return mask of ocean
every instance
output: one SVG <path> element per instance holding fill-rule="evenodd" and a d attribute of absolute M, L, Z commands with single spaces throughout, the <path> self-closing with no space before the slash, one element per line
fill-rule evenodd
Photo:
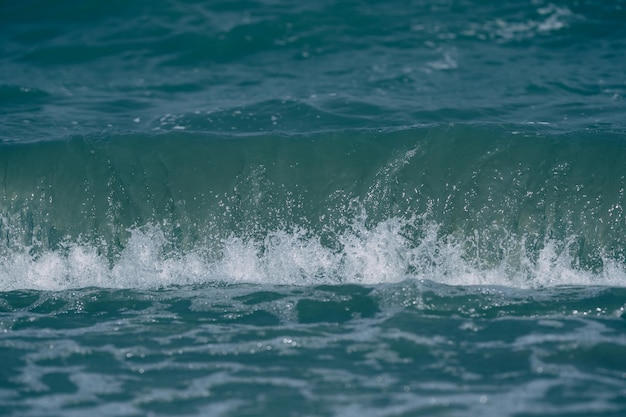
<path fill-rule="evenodd" d="M 544 0 L 371 0 L 320 0 L 312 3 L 277 0 L 57 0 L 0 1 L 0 416 L 35 416 L 582 416 L 623 417 L 626 405 L 626 1 Z"/>

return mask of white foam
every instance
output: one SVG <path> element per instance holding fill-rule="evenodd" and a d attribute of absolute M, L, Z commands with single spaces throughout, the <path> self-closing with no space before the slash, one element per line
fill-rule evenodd
<path fill-rule="evenodd" d="M 438 225 L 431 223 L 424 226 L 418 242 L 405 237 L 405 228 L 412 222 L 399 218 L 385 220 L 372 227 L 365 227 L 365 219 L 361 218 L 336 237 L 337 247 L 330 248 L 322 244 L 320 237 L 303 228 L 271 231 L 262 239 L 233 236 L 223 240 L 217 256 L 200 247 L 183 253 L 175 251 L 160 228 L 151 226 L 133 229 L 123 250 L 112 261 L 92 245 L 81 243 L 68 243 L 64 248 L 35 255 L 29 253 L 29 248 L 6 249 L 0 261 L 0 291 L 20 289 L 58 290 L 87 287 L 146 288 L 214 282 L 301 285 L 354 283 L 370 285 L 402 281 L 406 279 L 425 279 L 449 285 L 493 285 L 525 288 L 567 285 L 593 285 L 626 286 L 626 269 L 623 263 L 605 256 L 601 272 L 593 272 L 577 267 L 568 249 L 569 242 L 546 241 L 538 254 L 531 256 L 522 250 L 510 250 L 496 266 L 479 258 L 479 252 L 468 257 L 466 246 L 454 239 L 440 235 Z M 513 240 L 502 244 L 513 248 L 524 246 Z"/>
<path fill-rule="evenodd" d="M 485 29 L 495 38 L 504 40 L 519 39 L 524 39 L 533 37 L 540 33 L 547 34 L 558 31 L 569 26 L 571 21 L 577 18 L 571 10 L 566 7 L 559 7 L 551 4 L 544 7 L 540 7 L 537 11 L 538 16 L 534 19 L 525 19 L 521 21 L 507 21 L 500 19 L 490 22 L 485 25 Z"/>

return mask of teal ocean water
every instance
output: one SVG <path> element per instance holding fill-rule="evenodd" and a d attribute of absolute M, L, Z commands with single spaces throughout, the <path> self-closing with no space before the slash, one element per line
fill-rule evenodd
<path fill-rule="evenodd" d="M 586 416 L 623 417 L 626 410 L 626 1 L 464 0 L 320 1 L 309 4 L 275 0 L 38 1 L 0 2 L 0 416 Z"/>

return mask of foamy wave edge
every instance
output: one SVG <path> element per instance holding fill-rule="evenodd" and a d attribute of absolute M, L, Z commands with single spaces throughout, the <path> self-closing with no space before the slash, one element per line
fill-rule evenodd
<path fill-rule="evenodd" d="M 431 223 L 425 227 L 422 239 L 418 242 L 411 241 L 402 233 L 407 221 L 397 217 L 378 223 L 374 228 L 366 228 L 364 223 L 351 228 L 338 236 L 341 249 L 333 249 L 324 245 L 319 237 L 302 228 L 268 232 L 263 239 L 232 236 L 223 240 L 218 256 L 201 247 L 186 251 L 173 251 L 165 234 L 160 227 L 149 225 L 129 230 L 130 237 L 119 254 L 113 261 L 101 254 L 95 245 L 67 242 L 61 250 L 49 250 L 33 255 L 28 247 L 6 249 L 0 261 L 0 291 L 28 289 L 54 291 L 92 287 L 145 289 L 219 282 L 229 284 L 245 283 L 279 285 L 361 284 L 370 285 L 399 282 L 409 279 L 427 280 L 447 285 L 462 286 L 484 285 L 529 288 L 564 286 L 603 286 L 626 287 L 626 268 L 622 262 L 604 256 L 601 271 L 591 271 L 578 267 L 569 252 L 567 242 L 547 241 L 537 255 L 530 256 L 522 250 L 513 250 L 494 266 L 486 267 L 477 254 L 470 258 L 460 242 L 439 236 L 438 225 Z"/>

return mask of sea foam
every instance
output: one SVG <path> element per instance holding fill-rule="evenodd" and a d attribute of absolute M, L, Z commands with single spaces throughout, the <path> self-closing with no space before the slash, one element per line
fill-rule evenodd
<path fill-rule="evenodd" d="M 184 250 L 174 249 L 163 230 L 157 226 L 146 226 L 129 230 L 130 236 L 122 250 L 111 259 L 102 248 L 88 243 L 68 242 L 59 249 L 48 249 L 39 253 L 27 247 L 6 249 L 0 263 L 0 291 L 21 289 L 60 290 L 89 287 L 118 288 L 150 288 L 218 282 L 229 284 L 244 283 L 282 285 L 355 284 L 370 285 L 397 282 L 409 279 L 428 280 L 447 285 L 480 285 L 531 288 L 576 285 L 626 286 L 626 269 L 620 260 L 602 257 L 602 268 L 593 270 L 581 267 L 571 253 L 570 242 L 547 241 L 536 253 L 527 253 L 516 239 L 501 243 L 506 252 L 495 261 L 486 261 L 492 254 L 466 249 L 472 246 L 469 238 L 464 241 L 440 234 L 438 224 L 425 223 L 418 239 L 406 235 L 406 227 L 411 222 L 401 218 L 391 218 L 367 228 L 363 218 L 335 236 L 336 243 L 331 247 L 319 236 L 304 228 L 269 231 L 263 238 L 232 235 L 222 240 L 218 249 L 200 246 Z"/>

